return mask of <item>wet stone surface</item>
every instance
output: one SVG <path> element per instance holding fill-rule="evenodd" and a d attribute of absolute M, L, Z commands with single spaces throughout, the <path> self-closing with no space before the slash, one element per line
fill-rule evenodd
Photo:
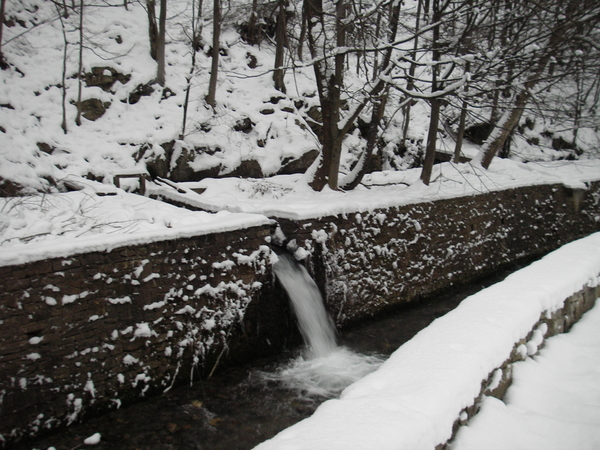
<path fill-rule="evenodd" d="M 191 386 L 178 387 L 164 394 L 67 428 L 32 442 L 23 442 L 10 447 L 16 450 L 34 449 L 45 450 L 53 447 L 57 450 L 89 449 L 164 450 L 248 450 L 287 427 L 311 415 L 324 399 L 301 398 L 295 393 L 281 387 L 274 382 L 264 382 L 259 375 L 260 371 L 271 372 L 294 355 L 290 352 L 277 358 L 255 361 L 252 365 L 223 370 L 208 380 L 197 381 Z M 501 280 L 511 271 L 519 268 L 514 266 L 509 270 L 464 287 L 459 291 L 424 300 L 414 306 L 408 306 L 358 327 L 345 330 L 339 338 L 340 344 L 362 353 L 388 355 L 434 320 L 455 308 L 461 300 L 483 288 Z M 100 433 L 102 437 L 98 445 L 84 445 L 84 440 L 95 433 Z"/>

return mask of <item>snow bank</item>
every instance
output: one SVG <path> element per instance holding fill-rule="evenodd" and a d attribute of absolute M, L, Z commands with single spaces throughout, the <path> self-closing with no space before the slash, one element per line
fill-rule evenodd
<path fill-rule="evenodd" d="M 402 450 L 432 449 L 451 438 L 453 425 L 463 410 L 473 404 L 481 389 L 482 382 L 508 359 L 515 344 L 529 334 L 544 312 L 553 312 L 561 308 L 566 298 L 588 285 L 597 285 L 600 280 L 600 232 L 569 244 L 510 276 L 506 280 L 465 299 L 457 309 L 438 319 L 395 352 L 379 369 L 346 389 L 339 399 L 327 401 L 310 417 L 256 447 L 257 450 L 334 450 L 385 449 Z"/>

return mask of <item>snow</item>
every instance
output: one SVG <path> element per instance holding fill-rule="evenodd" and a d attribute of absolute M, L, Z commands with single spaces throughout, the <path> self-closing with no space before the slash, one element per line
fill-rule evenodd
<path fill-rule="evenodd" d="M 351 191 L 334 191 L 327 188 L 317 194 L 304 183 L 304 175 L 282 175 L 264 179 L 242 179 L 234 178 L 212 179 L 177 184 L 186 192 L 182 194 L 171 188 L 150 186 L 149 190 L 157 195 L 210 211 L 221 211 L 225 209 L 231 212 L 262 214 L 267 216 L 301 220 L 339 214 L 347 214 L 404 205 L 472 195 L 539 184 L 564 184 L 570 187 L 586 188 L 585 183 L 600 180 L 600 160 L 559 161 L 524 163 L 503 159 L 496 159 L 488 171 L 475 164 L 463 164 L 443 163 L 434 166 L 431 185 L 427 186 L 420 181 L 420 169 L 378 172 L 365 176 L 363 184 Z"/>
<path fill-rule="evenodd" d="M 257 446 L 256 450 L 349 449 L 409 450 L 432 449 L 451 438 L 453 423 L 479 394 L 482 382 L 508 359 L 515 343 L 526 337 L 538 321 L 542 313 L 558 310 L 567 298 L 587 285 L 594 286 L 600 282 L 600 232 L 567 245 L 494 285 L 466 299 L 453 311 L 438 319 L 397 350 L 379 369 L 344 390 L 339 398 L 323 403 L 312 416 L 283 431 L 272 439 Z M 531 342 L 539 346 L 543 326 Z M 596 401 L 591 408 L 600 409 L 600 402 Z M 489 448 L 484 445 L 469 448 Z"/>
<path fill-rule="evenodd" d="M 100 442 L 101 438 L 101 434 L 100 433 L 96 433 L 92 435 L 85 439 L 83 443 L 86 445 L 96 445 Z"/>
<path fill-rule="evenodd" d="M 178 183 L 181 193 L 170 187 L 149 183 L 149 194 L 180 202 L 206 211 L 192 211 L 96 182 L 74 177 L 70 177 L 81 189 L 77 191 L 24 197 L 0 198 L 0 265 L 9 265 L 96 251 L 110 251 L 119 247 L 228 231 L 272 224 L 271 218 L 307 219 L 340 214 L 347 214 L 471 195 L 539 184 L 562 184 L 573 189 L 587 189 L 588 182 L 600 180 L 600 160 L 562 161 L 527 163 L 497 159 L 488 171 L 474 164 L 443 163 L 435 166 L 431 184 L 427 187 L 419 179 L 420 169 L 377 172 L 366 176 L 362 185 L 349 192 L 336 191 L 326 188 L 321 192 L 314 192 L 307 186 L 304 175 L 284 175 L 263 179 L 241 179 L 237 178 L 207 179 L 198 182 Z M 234 261 L 223 261 L 214 267 L 225 271 L 233 265 Z M 69 303 L 83 297 L 83 293 L 78 296 L 62 296 L 61 303 Z M 47 296 L 46 303 L 56 304 L 57 299 Z M 154 279 L 159 274 L 148 274 L 143 281 Z M 138 278 L 144 270 L 143 263 L 136 272 Z M 108 300 L 114 303 L 128 301 L 124 298 Z M 386 216 L 381 212 L 377 219 L 384 221 Z M 417 231 L 421 224 L 415 223 Z M 274 239 L 280 239 L 276 232 Z"/>
<path fill-rule="evenodd" d="M 111 191 L 114 195 L 96 195 L 105 190 L 104 185 L 86 180 L 84 188 L 79 191 L 30 197 L 0 198 L 0 265 L 20 264 L 37 260 L 95 251 L 109 251 L 120 246 L 141 244 L 170 239 L 182 238 L 270 224 L 269 219 L 263 216 L 244 214 L 233 214 L 224 211 L 215 214 L 201 211 L 190 211 L 139 195 L 129 193 L 113 187 Z M 76 298 L 65 296 L 62 303 L 74 302 Z"/>
<path fill-rule="evenodd" d="M 185 26 L 178 20 L 169 20 L 167 55 L 167 85 L 174 95 L 166 98 L 155 84 L 155 91 L 134 105 L 126 100 L 136 86 L 153 80 L 157 64 L 149 57 L 146 14 L 142 4 L 129 3 L 129 9 L 101 7 L 86 15 L 86 33 L 95 41 L 84 52 L 84 71 L 106 66 L 133 77 L 126 85 L 116 81 L 110 94 L 97 87 L 84 87 L 84 99 L 97 98 L 112 105 L 101 118 L 74 126 L 77 76 L 76 38 L 71 37 L 66 81 L 68 134 L 60 128 L 62 36 L 59 20 L 43 21 L 56 16 L 52 2 L 31 2 L 40 26 L 23 31 L 19 26 L 4 28 L 2 51 L 13 68 L 0 72 L 0 178 L 20 183 L 35 196 L 0 199 L 0 267 L 96 251 L 272 224 L 271 217 L 302 219 L 360 212 L 539 184 L 559 184 L 583 190 L 588 182 L 600 180 L 600 160 L 550 161 L 558 156 L 540 147 L 533 163 L 531 146 L 525 145 L 525 137 L 516 137 L 513 160 L 495 159 L 487 172 L 477 164 L 436 164 L 429 187 L 419 181 L 420 169 L 380 172 L 365 176 L 363 183 L 351 192 L 325 190 L 316 194 L 307 185 L 307 175 L 285 175 L 261 179 L 211 179 L 179 184 L 185 194 L 167 186 L 149 185 L 147 192 L 210 211 L 190 211 L 129 192 L 138 181 L 123 179 L 122 190 L 111 185 L 114 175 L 146 172 L 146 160 L 166 153 L 159 144 L 175 140 L 175 156 L 190 148 L 204 148 L 189 165 L 197 170 L 220 166 L 221 175 L 246 160 L 256 160 L 265 174 L 276 173 L 285 157 L 296 158 L 320 146 L 300 115 L 283 111 L 295 108 L 294 100 L 303 100 L 306 110 L 317 103 L 311 67 L 299 66 L 286 79 L 289 96 L 275 105 L 270 99 L 282 95 L 271 86 L 272 46 L 250 47 L 240 42 L 239 35 L 230 29 L 223 30 L 222 43 L 229 56 L 222 58 L 216 111 L 204 106 L 209 60 L 203 51 L 198 52 L 185 139 L 180 141 L 182 104 L 191 61 Z M 452 423 L 473 400 L 481 383 L 506 357 L 516 342 L 527 334 L 542 312 L 555 310 L 565 298 L 589 282 L 598 282 L 600 239 L 597 234 L 567 246 L 502 283 L 466 300 L 458 309 L 433 324 L 396 352 L 379 370 L 345 390 L 340 399 L 326 402 L 315 414 L 259 448 L 408 449 L 431 448 L 449 437 Z M 422 101 L 411 109 L 410 136 L 414 144 L 426 136 L 428 110 Z M 597 153 L 598 133 L 583 128 L 578 135 L 578 145 Z M 397 117 L 384 132 L 388 145 L 398 144 L 402 119 Z M 349 155 L 361 144 L 355 134 L 345 141 L 342 170 L 348 169 Z M 534 354 L 542 343 L 544 331 L 539 329 L 534 339 L 521 347 L 522 355 Z M 47 305 L 75 302 L 85 295 L 43 296 Z M 184 17 L 188 1 L 169 2 L 169 17 Z M 121 333 L 145 338 L 153 332 L 145 322 Z M 231 131 L 235 123 L 246 118 L 256 124 L 249 134 Z M 47 180 L 78 185 L 81 190 L 58 193 Z M 18 2 L 7 2 L 7 15 L 27 16 Z M 465 142 L 464 154 L 475 158 L 480 148 Z M 441 137 L 438 150 L 451 152 L 453 141 Z M 81 410 L 81 399 L 71 398 L 74 421 Z M 130 296 L 106 299 L 112 304 L 131 303 Z M 513 408 L 502 422 L 509 423 L 523 411 Z M 489 399 L 483 409 L 509 409 Z M 464 436 L 480 436 L 477 420 Z M 247 67 L 247 54 L 257 59 L 257 70 Z M 132 366 L 140 361 L 127 354 L 122 363 Z M 203 43 L 210 42 L 210 26 L 203 27 Z M 201 323 L 207 331 L 216 325 L 212 318 Z M 346 85 L 363 85 L 348 73 Z M 48 154 L 35 144 L 46 143 L 54 149 Z M 222 261 L 218 267 L 225 271 L 235 262 Z M 306 250 L 297 248 L 296 258 L 306 258 Z M 144 156 L 135 155 L 144 144 L 149 148 Z M 82 179 L 89 174 L 103 183 Z M 37 352 L 29 354 L 31 360 L 41 357 Z M 241 255 L 238 264 L 251 262 Z M 213 292 L 210 286 L 196 292 Z M 273 114 L 260 113 L 269 107 Z"/>
<path fill-rule="evenodd" d="M 600 306 L 589 311 L 567 334 L 551 337 L 537 357 L 515 364 L 513 371 L 513 383 L 504 401 L 491 397 L 484 397 L 481 410 L 468 425 L 460 429 L 451 450 L 503 450 L 507 449 L 522 450 L 559 450 L 566 449 L 591 450 L 600 448 L 600 384 L 598 378 L 600 371 Z"/>
<path fill-rule="evenodd" d="M 366 176 L 362 185 L 350 193 L 328 190 L 316 194 L 306 185 L 307 175 L 293 175 L 251 180 L 232 178 L 183 184 L 184 195 L 167 186 L 149 185 L 149 191 L 216 213 L 186 211 L 126 192 L 137 187 L 137 179 L 122 179 L 123 191 L 111 185 L 116 174 L 146 173 L 148 160 L 167 153 L 161 144 L 174 141 L 174 156 L 190 149 L 198 150 L 189 166 L 197 171 L 218 167 L 221 176 L 247 160 L 257 161 L 265 175 L 276 173 L 285 159 L 296 159 L 320 145 L 302 115 L 318 103 L 311 64 L 298 64 L 286 77 L 287 97 L 272 87 L 273 47 L 267 43 L 258 47 L 244 44 L 232 23 L 227 22 L 220 41 L 228 55 L 221 58 L 216 111 L 204 104 L 211 59 L 205 54 L 211 40 L 211 26 L 202 27 L 204 51 L 197 52 L 185 135 L 181 141 L 182 109 L 191 63 L 189 47 L 189 2 L 180 0 L 169 2 L 166 85 L 173 95 L 163 97 L 165 90 L 153 84 L 154 92 L 133 104 L 127 100 L 138 85 L 149 83 L 155 76 L 156 64 L 150 56 L 147 35 L 147 16 L 142 4 L 130 3 L 129 8 L 88 5 L 84 28 L 91 48 L 84 48 L 83 61 L 85 74 L 98 67 L 132 76 L 128 82 L 116 81 L 108 92 L 94 86 L 83 88 L 83 99 L 96 98 L 111 105 L 97 121 L 84 120 L 80 127 L 74 125 L 78 60 L 75 14 L 65 21 L 69 41 L 66 80 L 68 134 L 61 129 L 63 33 L 53 3 L 32 1 L 31 8 L 9 1 L 6 14 L 38 27 L 5 26 L 2 51 L 12 68 L 0 72 L 0 179 L 12 180 L 37 196 L 0 199 L 0 266 L 94 251 L 109 251 L 118 247 L 268 224 L 268 217 L 307 218 L 402 205 L 538 183 L 561 183 L 581 187 L 588 181 L 600 179 L 600 163 L 592 158 L 569 163 L 552 161 L 523 164 L 532 159 L 530 146 L 515 142 L 516 160 L 495 160 L 488 172 L 473 164 L 443 164 L 436 166 L 429 188 L 419 182 L 419 169 L 396 172 L 387 171 Z M 423 101 L 412 107 L 409 138 L 413 147 L 427 135 L 428 107 Z M 344 141 L 342 177 L 363 144 L 356 131 Z M 399 144 L 403 118 L 393 116 L 384 132 L 385 141 L 392 146 Z M 598 149 L 597 132 L 583 127 L 577 136 L 586 149 Z M 344 81 L 349 89 L 363 86 L 365 81 L 349 70 Z M 248 118 L 254 125 L 248 133 L 233 131 L 235 124 Z M 451 152 L 453 140 L 441 137 L 438 150 Z M 80 191 L 57 193 L 57 187 L 76 184 L 84 188 Z M 465 142 L 463 154 L 474 157 L 479 147 Z M 235 3 L 233 15 L 243 16 L 248 5 Z M 256 59 L 257 69 L 248 67 L 248 55 Z M 543 161 L 567 154 L 538 155 Z M 48 144 L 52 151 L 41 150 L 37 144 Z M 190 190 L 207 189 L 202 195 Z M 174 168 L 176 157 L 167 162 Z M 295 103 L 303 103 L 301 114 Z M 103 183 L 82 179 L 91 177 Z"/>

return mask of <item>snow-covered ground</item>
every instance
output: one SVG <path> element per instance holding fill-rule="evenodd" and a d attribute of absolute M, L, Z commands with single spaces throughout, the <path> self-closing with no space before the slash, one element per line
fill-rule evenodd
<path fill-rule="evenodd" d="M 79 38 L 77 13 L 60 20 L 56 4 L 39 0 L 6 2 L 7 25 L 3 30 L 2 52 L 11 68 L 0 71 L 0 178 L 17 183 L 27 192 L 54 191 L 65 177 L 75 175 L 110 181 L 115 174 L 125 170 L 145 170 L 147 162 L 162 158 L 174 169 L 178 156 L 187 149 L 195 153 L 189 165 L 194 170 L 218 169 L 221 175 L 231 172 L 243 161 L 256 161 L 264 175 L 276 174 L 284 162 L 299 158 L 307 152 L 320 148 L 317 136 L 310 130 L 308 111 L 318 105 L 314 75 L 310 64 L 297 66 L 286 72 L 286 96 L 273 87 L 274 46 L 268 40 L 257 46 L 247 45 L 236 30 L 249 16 L 252 2 L 229 2 L 220 44 L 224 54 L 219 60 L 217 106 L 214 110 L 205 104 L 211 63 L 208 53 L 212 40 L 210 5 L 206 5 L 201 22 L 201 49 L 192 68 L 190 35 L 192 3 L 185 0 L 170 0 L 168 8 L 166 55 L 166 86 L 162 88 L 153 82 L 156 76 L 156 63 L 150 56 L 147 16 L 144 3 L 129 2 L 126 10 L 122 3 L 88 2 L 83 22 L 84 44 L 81 63 L 85 74 L 100 70 L 100 74 L 122 74 L 110 87 L 84 83 L 81 101 L 96 100 L 108 109 L 96 120 L 83 119 L 81 125 L 75 125 L 79 87 Z M 572 156 L 572 152 L 553 150 L 544 131 L 571 141 L 572 133 L 560 124 L 546 124 L 541 118 L 523 117 L 537 126 L 517 136 L 512 144 L 511 157 L 517 161 L 545 161 Z M 387 162 L 384 167 L 408 168 L 415 158 L 402 156 L 398 146 L 402 137 L 403 118 L 397 107 L 403 96 L 391 94 L 383 134 Z M 408 139 L 422 149 L 427 134 L 429 106 L 424 100 L 412 107 Z M 346 173 L 365 143 L 357 128 L 344 139 L 341 171 Z M 581 128 L 577 143 L 584 153 L 581 158 L 598 158 L 599 136 L 593 128 Z M 357 76 L 351 62 L 343 83 L 350 93 L 360 90 L 366 81 Z M 438 151 L 453 153 L 455 142 L 441 131 Z M 130 95 L 145 84 L 154 90 L 133 103 Z M 471 158 L 478 153 L 480 147 L 466 141 L 462 152 Z M 190 73 L 189 105 L 185 127 L 183 110 Z M 171 160 L 162 144 L 176 142 Z M 64 92 L 66 132 L 61 127 Z M 405 4 L 407 10 L 418 7 L 416 0 Z M 241 131 L 235 129 L 243 122 L 253 125 Z M 526 140 L 541 142 L 540 146 L 529 145 Z"/>
<path fill-rule="evenodd" d="M 515 344 L 528 335 L 542 315 L 558 310 L 569 296 L 587 286 L 597 286 L 600 281 L 600 232 L 568 244 L 509 277 L 505 280 L 466 299 L 453 311 L 438 319 L 395 352 L 379 369 L 347 388 L 339 398 L 323 403 L 313 415 L 258 446 L 256 450 L 350 450 L 369 449 L 387 450 L 431 450 L 451 437 L 453 424 L 479 394 L 482 382 L 508 359 Z M 545 331 L 541 329 L 523 349 L 523 356 L 527 361 L 516 369 L 515 393 L 508 396 L 506 407 L 496 400 L 485 400 L 483 416 L 462 433 L 456 445 L 458 449 L 519 448 L 535 449 L 544 448 L 597 448 L 600 425 L 600 399 L 598 388 L 587 391 L 597 374 L 600 363 L 599 341 L 600 315 L 597 307 L 573 336 L 553 338 L 558 343 L 549 345 L 546 352 L 532 358 Z M 498 434 L 516 434 L 515 442 L 534 443 L 536 431 L 531 423 L 542 422 L 543 417 L 525 410 L 532 401 L 531 411 L 536 411 L 538 399 L 546 402 L 541 407 L 549 422 L 540 426 L 546 431 L 556 419 L 568 422 L 560 441 L 547 440 L 543 435 L 538 438 L 546 445 L 518 447 L 508 440 L 508 445 L 492 447 L 482 440 Z M 533 391 L 521 386 L 521 373 L 533 372 L 545 359 L 560 359 L 547 369 L 552 373 L 543 376 L 538 372 L 529 375 L 534 384 L 553 379 L 567 388 L 567 393 Z M 563 414 L 558 419 L 550 416 L 550 407 L 555 399 L 569 397 L 583 403 L 566 405 L 564 411 L 554 403 L 553 411 Z M 573 434 L 578 440 L 565 446 L 557 445 Z M 516 429 L 500 428 L 519 422 L 522 414 L 524 421 Z M 582 351 L 567 357 L 570 346 L 578 347 Z M 552 367 L 570 365 L 572 370 L 555 371 Z M 572 409 L 580 409 L 582 415 L 572 416 Z M 559 344 L 572 340 L 573 344 Z M 524 420 L 529 414 L 531 422 Z"/>

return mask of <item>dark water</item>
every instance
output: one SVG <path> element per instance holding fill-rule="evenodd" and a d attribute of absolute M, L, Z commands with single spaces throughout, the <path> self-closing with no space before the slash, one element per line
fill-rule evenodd
<path fill-rule="evenodd" d="M 14 449 L 35 449 L 46 450 L 53 446 L 56 450 L 95 449 L 168 450 L 248 450 L 287 427 L 310 415 L 325 398 L 303 398 L 283 387 L 280 383 L 264 380 L 257 371 L 273 372 L 280 364 L 298 355 L 299 350 L 276 358 L 257 361 L 250 366 L 227 369 L 202 382 L 174 389 L 165 394 L 78 424 L 33 442 L 17 444 Z M 344 331 L 338 339 L 340 344 L 360 353 L 388 355 L 437 318 L 454 309 L 461 300 L 483 288 L 503 279 L 511 271 L 506 271 L 464 287 L 459 291 L 437 296 L 406 307 L 364 325 Z M 95 433 L 100 433 L 102 438 L 99 444 L 94 446 L 83 445 L 83 440 Z"/>

